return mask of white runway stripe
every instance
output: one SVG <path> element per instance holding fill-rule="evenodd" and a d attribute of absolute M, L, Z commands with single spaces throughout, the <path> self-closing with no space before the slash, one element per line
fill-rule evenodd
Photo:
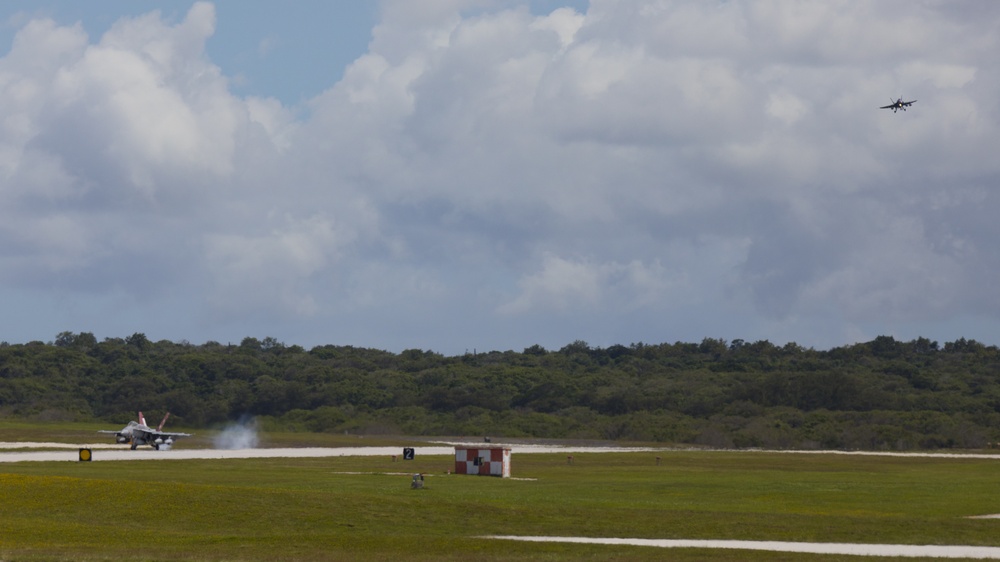
<path fill-rule="evenodd" d="M 719 540 L 636 539 L 626 538 L 545 537 L 537 536 L 490 536 L 485 538 L 492 539 L 537 542 L 553 542 L 616 545 L 647 546 L 665 548 L 694 548 L 755 550 L 798 553 L 898 557 L 1000 559 L 1000 547 L 949 545 L 856 544 L 844 543 L 820 543 L 765 541 Z"/>

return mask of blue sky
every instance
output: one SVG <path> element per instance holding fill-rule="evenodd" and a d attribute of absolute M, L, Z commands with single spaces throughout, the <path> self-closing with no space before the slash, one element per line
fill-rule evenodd
<path fill-rule="evenodd" d="M 232 91 L 237 94 L 275 97 L 288 105 L 297 105 L 317 95 L 340 79 L 346 66 L 366 52 L 373 26 L 378 22 L 379 4 L 372 0 L 299 0 L 283 3 L 249 0 L 214 0 L 218 23 L 214 33 L 205 46 L 206 55 L 232 79 Z M 6 2 L 0 8 L 0 20 L 5 22 L 0 40 L 6 49 L 22 21 L 32 17 L 48 17 L 63 25 L 71 25 L 79 22 L 92 38 L 100 37 L 114 23 L 124 17 L 134 17 L 158 10 L 167 21 L 183 19 L 192 2 L 101 0 L 95 2 L 63 1 Z M 534 13 L 546 14 L 560 7 L 569 6 L 585 12 L 587 1 L 534 0 L 523 4 Z M 475 5 L 466 12 L 476 12 Z M 512 7 L 517 2 L 506 2 Z"/>
<path fill-rule="evenodd" d="M 273 3 L 221 0 L 214 2 L 8 2 L 0 6 L 0 311 L 0 342 L 51 341 L 60 331 L 93 332 L 99 339 L 141 332 L 153 339 L 236 342 L 249 335 L 308 347 L 330 343 L 399 350 L 417 347 L 452 354 L 474 349 L 558 348 L 578 339 L 596 346 L 721 338 L 827 348 L 885 336 L 951 341 L 963 337 L 995 344 L 1000 318 L 998 234 L 1000 84 L 996 58 L 1000 5 L 981 2 L 677 2 L 465 0 Z M 904 114 L 877 110 L 897 95 L 919 101 Z"/>
<path fill-rule="evenodd" d="M 285 3 L 227 0 L 214 1 L 218 22 L 215 32 L 205 45 L 205 54 L 231 78 L 234 93 L 276 97 L 286 104 L 294 105 L 316 95 L 340 78 L 345 67 L 365 51 L 377 18 L 378 6 L 373 2 L 349 0 L 342 2 L 307 0 Z M 115 1 L 83 2 L 66 0 L 55 2 L 9 2 L 0 7 L 0 13 L 8 24 L 4 27 L 3 42 L 7 49 L 20 22 L 29 17 L 49 17 L 64 26 L 79 22 L 92 38 L 98 38 L 122 17 L 136 17 L 158 9 L 166 21 L 180 21 L 191 6 L 191 2 L 137 2 Z"/>

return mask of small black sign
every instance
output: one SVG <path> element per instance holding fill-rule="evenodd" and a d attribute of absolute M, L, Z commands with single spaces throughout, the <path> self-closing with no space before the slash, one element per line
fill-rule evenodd
<path fill-rule="evenodd" d="M 86 448 L 80 448 L 79 451 L 79 461 L 84 462 L 88 462 L 92 460 L 92 454 L 90 449 Z"/>
<path fill-rule="evenodd" d="M 403 449 L 403 459 L 406 460 L 413 460 L 414 458 L 415 453 L 413 448 L 408 447 Z"/>

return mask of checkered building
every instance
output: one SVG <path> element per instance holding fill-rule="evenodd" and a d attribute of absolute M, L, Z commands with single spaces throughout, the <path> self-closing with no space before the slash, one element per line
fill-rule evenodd
<path fill-rule="evenodd" d="M 455 474 L 462 474 L 496 476 L 506 478 L 510 477 L 510 466 L 511 448 L 483 448 L 455 447 Z"/>

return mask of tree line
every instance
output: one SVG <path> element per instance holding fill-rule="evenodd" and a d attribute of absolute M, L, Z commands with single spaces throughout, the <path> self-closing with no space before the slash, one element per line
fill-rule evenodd
<path fill-rule="evenodd" d="M 599 348 L 577 340 L 555 351 L 536 345 L 520 351 L 496 351 L 449 356 L 418 349 L 393 352 L 348 346 L 322 345 L 308 350 L 271 339 L 244 338 L 239 345 L 151 341 L 142 333 L 99 341 L 90 333 L 62 332 L 52 342 L 0 343 L 0 416 L 21 419 L 124 422 L 139 408 L 151 415 L 171 411 L 173 424 L 204 428 L 252 415 L 267 429 L 292 431 L 628 440 L 695 444 L 719 447 L 894 450 L 986 447 L 1000 440 L 1000 349 L 964 338 L 941 345 L 924 337 L 906 342 L 882 335 L 872 341 L 824 350 L 759 341 L 705 339 L 698 343 L 631 344 Z"/>

